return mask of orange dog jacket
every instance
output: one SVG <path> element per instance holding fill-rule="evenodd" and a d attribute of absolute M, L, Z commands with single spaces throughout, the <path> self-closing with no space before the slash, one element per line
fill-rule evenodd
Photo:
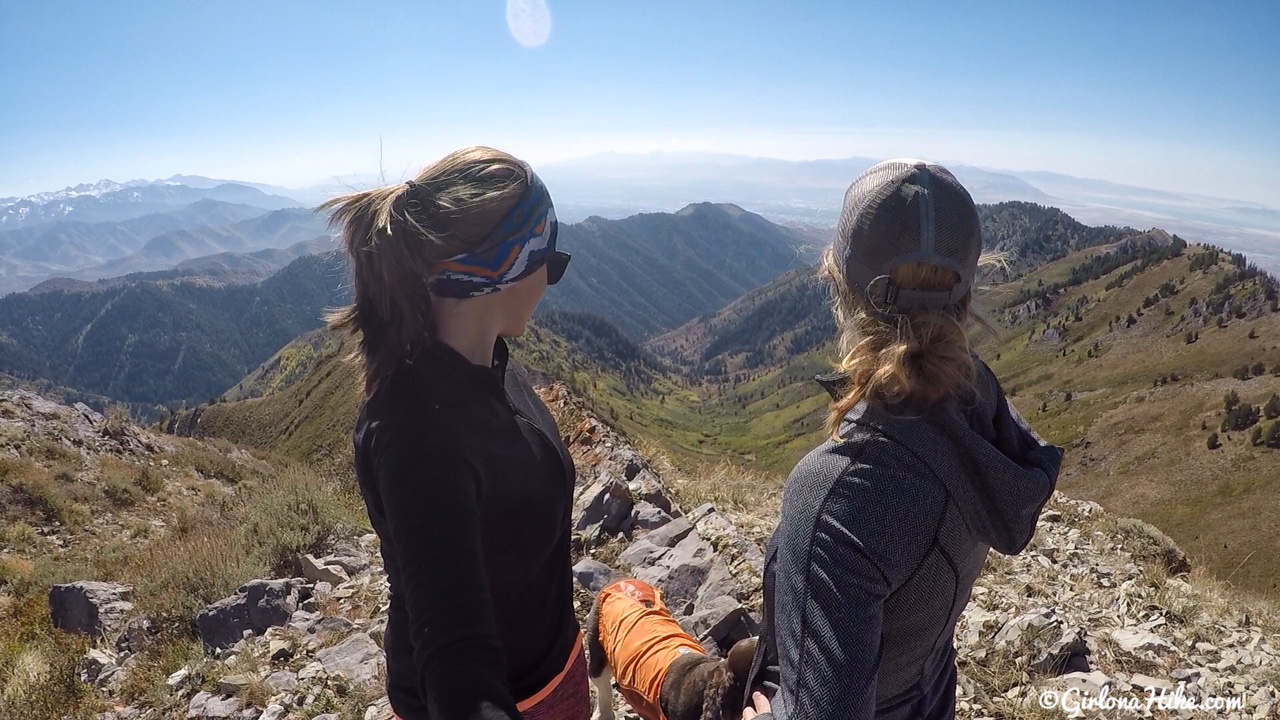
<path fill-rule="evenodd" d="M 599 640 L 610 662 L 620 692 L 634 710 L 647 720 L 665 720 L 660 704 L 661 687 L 671 663 L 682 655 L 690 653 L 705 654 L 704 650 L 674 619 L 663 604 L 660 590 L 632 578 L 613 583 L 601 591 L 599 606 Z"/>

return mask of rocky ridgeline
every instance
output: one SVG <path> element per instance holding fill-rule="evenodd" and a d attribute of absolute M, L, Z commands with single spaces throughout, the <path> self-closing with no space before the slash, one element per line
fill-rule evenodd
<path fill-rule="evenodd" d="M 25 390 L 0 390 L 0 443 L 10 455 L 17 444 L 35 441 L 49 443 L 92 460 L 107 455 L 142 458 L 170 449 L 164 439 L 139 428 L 122 415 L 106 416 L 81 403 L 68 406 L 50 401 L 36 393 Z"/>
<path fill-rule="evenodd" d="M 54 402 L 27 390 L 0 390 L 0 472 L 7 475 L 22 464 L 25 456 L 37 456 L 40 464 L 52 468 L 76 468 L 77 483 L 87 478 L 98 478 L 95 487 L 101 488 L 102 468 L 112 463 L 145 466 L 153 463 L 152 457 L 174 450 L 169 440 L 138 427 L 123 412 L 99 413 L 81 402 L 69 406 Z M 78 519 L 85 525 L 81 532 L 67 533 L 66 522 L 49 519 L 35 524 L 30 530 L 38 537 L 44 554 L 55 558 L 75 549 L 80 545 L 88 546 L 125 534 L 125 519 L 149 523 L 155 528 L 163 528 L 166 523 L 153 518 L 131 517 L 123 512 L 110 519 L 94 517 L 89 507 L 68 501 L 63 520 Z M 0 561 L 12 555 L 13 548 L 0 544 Z"/>
<path fill-rule="evenodd" d="M 1209 698 L 1239 699 L 1235 710 L 1137 711 L 1132 716 L 1280 719 L 1280 648 L 1273 607 L 1249 604 L 1197 573 L 1168 538 L 1143 522 L 1113 519 L 1097 505 L 1054 495 L 1031 547 L 1017 558 L 993 555 L 957 628 L 960 673 L 958 706 L 960 718 L 1063 717 L 1063 709 L 1039 707 L 1045 691 L 1086 692 L 1105 699 L 1146 702 L 1152 692 L 1199 702 Z M 98 720 L 124 720 L 166 717 L 271 720 L 299 718 L 383 720 L 392 716 L 382 690 L 385 663 L 380 649 L 389 600 L 374 535 L 342 541 L 323 557 L 302 557 L 303 577 L 255 580 L 193 618 L 206 647 L 205 657 L 166 678 L 174 710 L 120 705 Z M 684 510 L 654 468 L 619 436 L 579 406 L 560 385 L 543 394 L 560 421 L 578 468 L 574 521 L 578 614 L 585 616 L 594 591 L 616 576 L 636 576 L 661 588 L 673 612 L 710 653 L 720 653 L 740 637 L 756 632 L 763 556 L 759 544 L 740 531 L 730 516 L 709 505 Z M 102 582 L 55 587 L 49 596 L 55 624 L 104 639 L 84 658 L 82 678 L 107 699 L 114 697 L 148 636 L 147 621 L 132 615 L 128 588 Z M 1125 711 L 1084 709 L 1085 717 L 1115 717 Z M 621 703 L 622 718 L 637 718 Z"/>

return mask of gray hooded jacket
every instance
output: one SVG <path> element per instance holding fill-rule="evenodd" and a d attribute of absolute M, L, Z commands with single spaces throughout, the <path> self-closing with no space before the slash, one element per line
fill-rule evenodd
<path fill-rule="evenodd" d="M 1032 538 L 1040 512 L 1054 489 L 1063 452 L 1039 438 L 1009 403 L 989 367 L 975 359 L 978 369 L 976 400 L 947 402 L 911 419 L 859 405 L 847 415 L 840 431 L 842 442 L 827 441 L 799 462 L 787 481 L 779 524 L 769 544 L 765 570 L 765 628 L 748 689 L 762 683 L 771 697 L 772 713 L 759 716 L 763 720 L 945 719 L 954 717 L 956 674 L 953 632 L 990 547 L 1004 554 L 1018 554 Z M 823 383 L 834 396 L 840 388 L 833 378 Z"/>

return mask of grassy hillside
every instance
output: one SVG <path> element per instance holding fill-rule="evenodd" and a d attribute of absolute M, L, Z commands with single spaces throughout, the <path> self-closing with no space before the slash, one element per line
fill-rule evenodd
<path fill-rule="evenodd" d="M 1243 257 L 1200 246 L 1184 247 L 1176 239 L 1157 231 L 1107 246 L 1078 251 L 1044 265 L 1016 281 L 980 290 L 976 304 L 1000 328 L 996 337 L 975 330 L 978 350 L 1000 376 L 1014 403 L 1048 439 L 1069 447 L 1061 489 L 1155 524 L 1226 579 L 1264 593 L 1280 592 L 1280 541 L 1269 530 L 1280 518 L 1280 447 L 1280 425 L 1272 395 L 1280 391 L 1280 319 L 1275 281 L 1251 267 Z M 798 275 L 744 299 L 704 323 L 696 323 L 652 343 L 664 355 L 708 373 L 679 402 L 657 407 L 642 402 L 647 424 L 677 458 L 696 459 L 730 455 L 782 472 L 819 440 L 826 399 L 810 378 L 835 359 L 831 344 L 778 364 L 753 365 L 752 358 L 785 347 L 789 338 L 826 311 L 814 297 L 807 316 L 796 303 L 813 292 Z M 772 305 L 792 307 L 788 322 L 748 342 L 726 345 L 726 334 L 760 332 L 750 318 Z M 718 346 L 731 348 L 708 363 L 706 354 Z M 1226 397 L 1234 392 L 1235 414 L 1228 418 Z M 1208 449 L 1213 432 L 1221 447 Z"/>
<path fill-rule="evenodd" d="M 223 673 L 213 674 L 193 622 L 199 610 L 255 578 L 299 576 L 302 553 L 326 554 L 335 542 L 370 531 L 364 508 L 352 487 L 296 461 L 215 441 L 205 443 L 153 434 L 135 427 L 119 413 L 96 417 L 17 390 L 0 393 L 0 718 L 15 720 L 106 717 L 124 702 L 148 709 L 148 717 L 186 717 L 189 703 L 165 679 L 184 667 L 189 674 L 186 690 L 215 689 Z M 135 611 L 149 619 L 150 632 L 134 633 L 128 674 L 112 685 L 112 701 L 83 678 L 88 639 L 56 630 L 50 621 L 50 585 L 85 580 L 124 582 L 134 588 Z M 348 717 L 362 717 L 364 708 L 348 710 L 336 702 L 331 709 Z M 98 646 L 113 657 L 114 635 Z"/>
<path fill-rule="evenodd" d="M 175 434 L 222 438 L 232 442 L 266 449 L 297 458 L 307 458 L 319 466 L 340 467 L 349 462 L 351 437 L 360 391 L 358 372 L 355 365 L 342 361 L 354 347 L 351 343 L 320 329 L 291 343 L 231 391 L 231 398 L 177 413 L 167 420 L 167 430 Z M 295 373 L 294 367 L 306 367 L 305 372 Z"/>
<path fill-rule="evenodd" d="M 1061 489 L 1147 520 L 1168 531 L 1182 547 L 1235 583 L 1274 593 L 1280 591 L 1280 541 L 1271 530 L 1280 519 L 1280 449 L 1253 442 L 1254 427 L 1259 441 L 1279 420 L 1263 418 L 1248 428 L 1248 419 L 1236 423 L 1237 430 L 1224 431 L 1225 396 L 1234 392 L 1243 404 L 1262 406 L 1280 389 L 1280 323 L 1274 279 L 1251 272 L 1243 258 L 1195 246 L 1119 282 L 1141 260 L 1096 279 L 1055 292 L 1031 313 L 1016 313 L 999 338 L 983 342 L 983 350 L 1019 406 L 1046 436 L 1070 447 Z M 991 293 L 992 303 L 1006 302 L 1041 282 L 1051 284 L 1080 259 L 1068 258 L 1040 269 L 1017 284 Z M 1210 434 L 1217 432 L 1221 448 L 1209 450 Z"/>
<path fill-rule="evenodd" d="M 351 433 L 360 400 L 361 382 L 357 365 L 346 361 L 356 347 L 352 339 L 318 329 L 295 339 L 215 402 L 176 413 L 165 422 L 169 433 L 221 438 L 349 472 Z M 688 385 L 601 317 L 553 311 L 531 324 L 525 336 L 511 341 L 512 356 L 539 378 L 560 380 L 609 420 L 625 430 L 640 431 L 643 419 L 626 410 L 629 401 L 658 403 L 660 398 Z"/>

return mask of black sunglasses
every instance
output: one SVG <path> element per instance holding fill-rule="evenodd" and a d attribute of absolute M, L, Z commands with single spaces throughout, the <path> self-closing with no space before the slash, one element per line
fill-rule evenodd
<path fill-rule="evenodd" d="M 569 253 L 561 251 L 554 251 L 546 263 L 547 271 L 547 285 L 555 285 L 562 279 L 571 258 Z"/>

